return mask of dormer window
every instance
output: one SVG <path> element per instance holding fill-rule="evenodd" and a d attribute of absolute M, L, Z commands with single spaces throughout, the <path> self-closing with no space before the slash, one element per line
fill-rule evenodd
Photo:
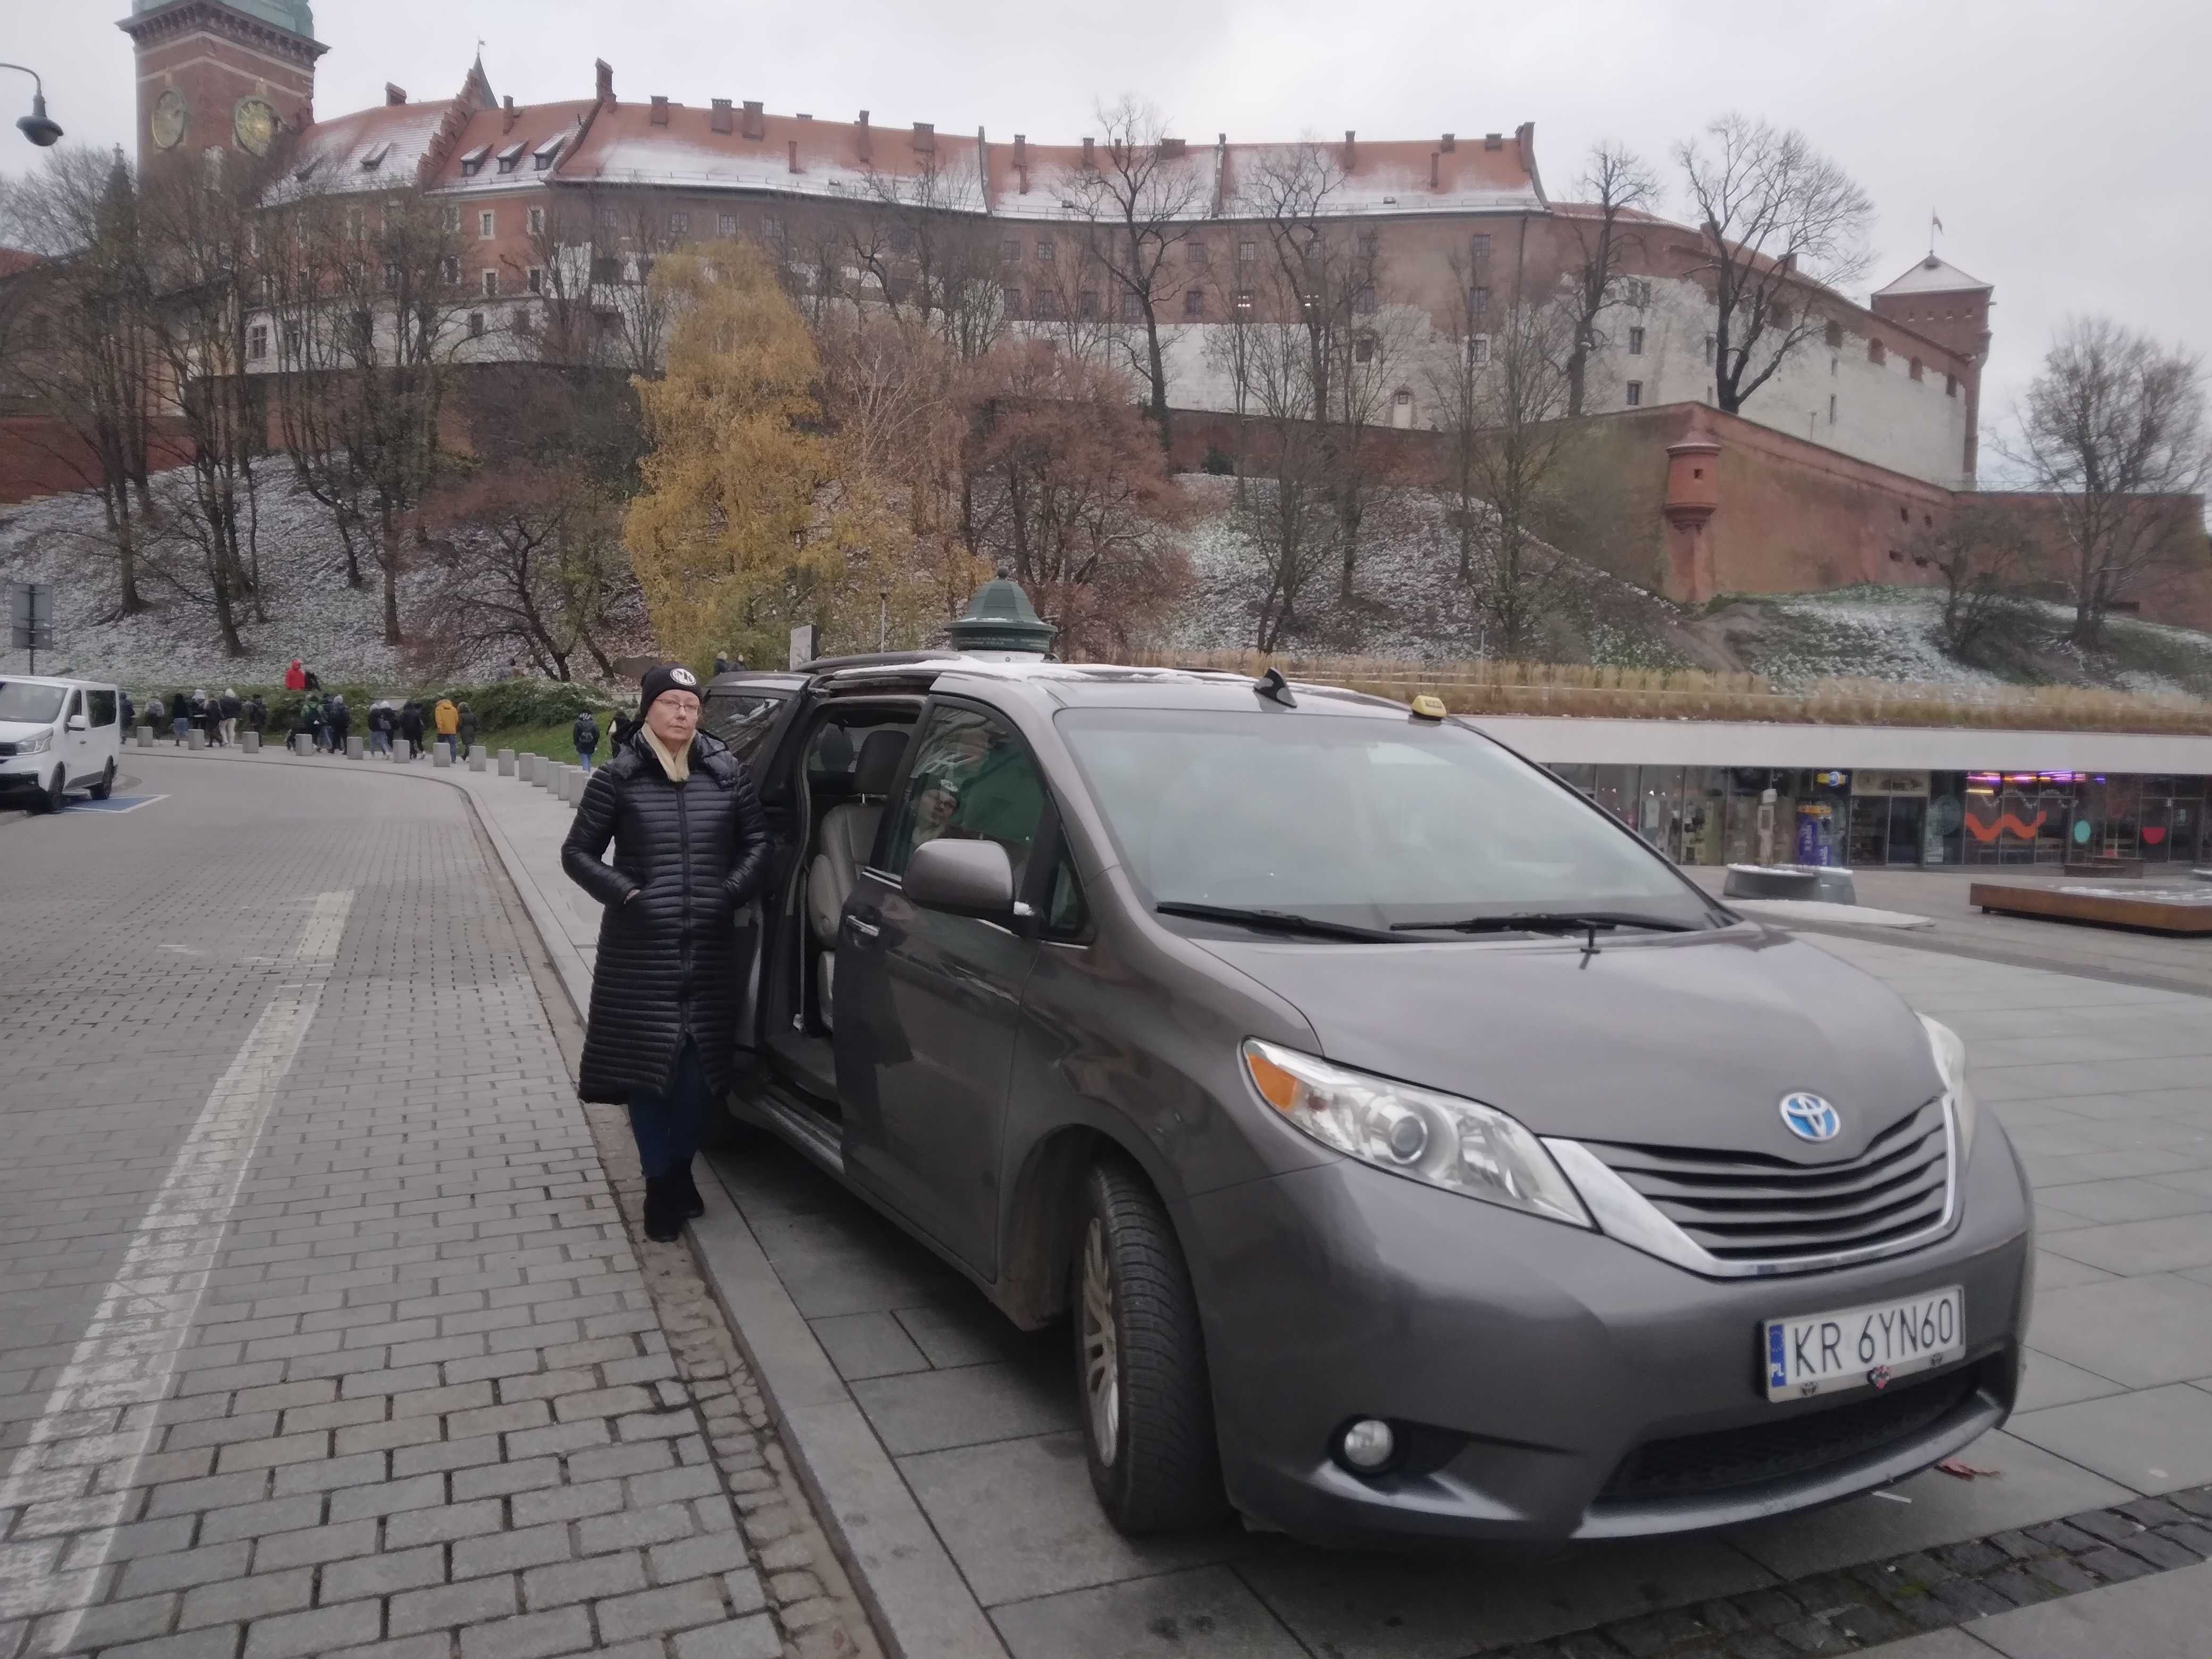
<path fill-rule="evenodd" d="M 540 172 L 550 170 L 556 161 L 566 142 L 566 134 L 556 136 L 533 151 L 534 170 Z"/>
<path fill-rule="evenodd" d="M 376 171 L 393 148 L 392 141 L 386 140 L 375 143 L 362 155 L 359 163 L 360 168 L 364 171 Z"/>
<path fill-rule="evenodd" d="M 489 154 L 489 145 L 480 145 L 464 154 L 460 158 L 461 171 L 465 176 L 474 177 L 479 173 Z"/>
<path fill-rule="evenodd" d="M 499 150 L 497 157 L 497 171 L 503 175 L 516 171 L 526 148 L 525 141 L 519 141 Z"/>

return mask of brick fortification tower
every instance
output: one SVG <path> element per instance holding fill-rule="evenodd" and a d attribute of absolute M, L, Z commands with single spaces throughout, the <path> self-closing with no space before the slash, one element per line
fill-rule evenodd
<path fill-rule="evenodd" d="M 215 149 L 264 155 L 284 131 L 297 131 L 311 122 L 315 60 L 327 49 L 315 40 L 309 0 L 133 0 L 132 15 L 118 25 L 135 41 L 137 75 L 137 147 L 142 170 L 166 155 L 198 155 Z"/>

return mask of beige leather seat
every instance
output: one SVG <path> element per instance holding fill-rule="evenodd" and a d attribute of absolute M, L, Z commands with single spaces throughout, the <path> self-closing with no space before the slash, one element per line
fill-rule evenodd
<path fill-rule="evenodd" d="M 908 732 L 896 728 L 879 728 L 870 732 L 862 744 L 854 769 L 854 797 L 831 808 L 821 822 L 818 852 L 809 868 L 806 893 L 809 924 L 818 951 L 819 1006 L 824 1024 L 830 1024 L 835 955 L 843 908 L 858 873 L 870 857 L 884 805 L 908 740 Z"/>

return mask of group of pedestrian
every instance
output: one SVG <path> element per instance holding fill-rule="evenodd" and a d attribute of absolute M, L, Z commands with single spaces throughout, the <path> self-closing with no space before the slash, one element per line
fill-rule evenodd
<path fill-rule="evenodd" d="M 191 734 L 197 731 L 209 747 L 235 745 L 241 718 L 257 734 L 264 728 L 265 708 L 258 696 L 242 701 L 234 688 L 227 688 L 218 695 L 201 687 L 189 691 L 177 690 L 166 699 L 158 694 L 149 699 L 145 711 L 147 724 L 156 732 L 167 727 L 179 748 L 185 745 Z M 124 703 L 127 712 L 131 706 L 126 694 Z M 126 712 L 125 725 L 131 718 Z"/>

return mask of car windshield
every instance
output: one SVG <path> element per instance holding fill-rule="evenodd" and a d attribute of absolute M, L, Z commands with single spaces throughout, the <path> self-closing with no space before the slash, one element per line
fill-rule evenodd
<path fill-rule="evenodd" d="M 51 723 L 59 714 L 65 694 L 65 688 L 18 681 L 0 681 L 0 721 Z"/>
<path fill-rule="evenodd" d="M 1066 710 L 1057 720 L 1129 872 L 1150 903 L 1260 909 L 1380 929 L 1527 915 L 1601 913 L 1620 927 L 1648 916 L 1656 926 L 1698 928 L 1716 924 L 1713 908 L 1665 862 L 1559 781 L 1471 731 L 1451 724 L 1332 715 L 1307 708 L 1294 711 Z"/>

